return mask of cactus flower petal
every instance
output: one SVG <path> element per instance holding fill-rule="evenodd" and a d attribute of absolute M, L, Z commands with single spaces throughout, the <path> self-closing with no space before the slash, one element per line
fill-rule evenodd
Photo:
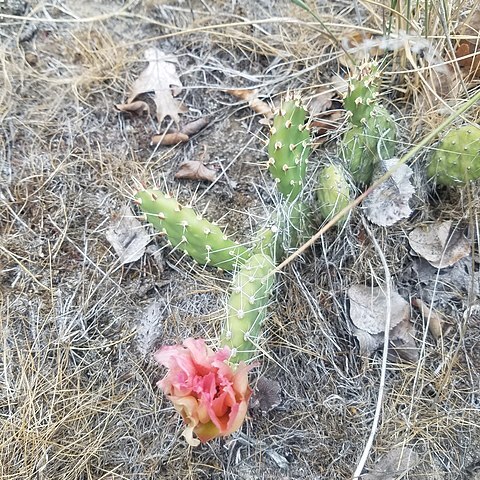
<path fill-rule="evenodd" d="M 157 362 L 168 368 L 167 375 L 157 384 L 172 402 L 175 408 L 181 415 L 187 426 L 183 434 L 189 444 L 195 447 L 200 442 L 204 443 L 214 438 L 231 434 L 241 426 L 246 416 L 249 401 L 252 391 L 248 384 L 248 373 L 252 366 L 248 366 L 241 362 L 236 368 L 232 367 L 225 362 L 230 355 L 230 349 L 226 347 L 216 352 L 207 347 L 203 339 L 188 339 L 184 340 L 183 345 L 165 346 L 155 353 L 155 358 Z"/>

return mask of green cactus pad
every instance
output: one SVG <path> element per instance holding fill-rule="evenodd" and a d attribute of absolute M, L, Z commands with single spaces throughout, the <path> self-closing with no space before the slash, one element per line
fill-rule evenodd
<path fill-rule="evenodd" d="M 436 148 L 431 154 L 427 171 L 428 176 L 435 179 L 436 183 L 447 186 L 454 185 L 464 185 L 470 181 L 476 180 L 480 178 L 480 127 L 472 125 L 467 125 L 452 130 L 448 133 L 444 137 Z"/>
<path fill-rule="evenodd" d="M 364 65 L 359 68 L 352 77 L 347 80 L 348 84 L 348 89 L 344 99 L 344 107 L 349 113 L 349 120 L 353 125 L 360 126 L 366 123 L 371 116 L 376 104 L 376 99 L 378 95 L 378 85 L 379 73 L 377 67 L 373 64 L 369 63 Z"/>
<path fill-rule="evenodd" d="M 329 220 L 350 204 L 350 188 L 346 178 L 342 167 L 338 165 L 332 164 L 321 169 L 319 175 L 318 185 L 316 193 L 320 211 L 324 219 Z M 344 217 L 337 223 L 341 224 L 345 222 L 346 217 Z"/>
<path fill-rule="evenodd" d="M 234 276 L 231 296 L 229 298 L 226 323 L 223 329 L 222 338 L 222 343 L 229 346 L 232 350 L 231 362 L 236 363 L 251 359 L 257 349 L 261 327 L 266 315 L 274 283 L 274 276 L 272 272 L 274 268 L 274 263 L 271 257 L 263 253 L 259 253 L 251 256 Z"/>
<path fill-rule="evenodd" d="M 340 154 L 344 161 L 347 169 L 355 182 L 360 185 L 368 185 L 372 179 L 374 168 L 380 160 L 385 160 L 393 157 L 395 152 L 396 126 L 394 121 L 388 112 L 384 107 L 378 106 L 373 109 L 369 119 L 361 126 L 352 125 L 346 132 L 340 147 Z"/>
<path fill-rule="evenodd" d="M 309 144 L 310 134 L 306 122 L 306 112 L 299 99 L 284 102 L 275 118 L 268 143 L 268 168 L 276 183 L 278 189 L 288 201 L 293 201 L 299 194 L 303 187 L 306 171 L 306 166 L 310 148 Z"/>
<path fill-rule="evenodd" d="M 135 196 L 136 202 L 145 215 L 147 222 L 152 224 L 154 228 L 165 235 L 174 248 L 186 253 L 199 263 L 217 267 L 230 271 L 239 263 L 243 263 L 248 256 L 247 250 L 226 237 L 220 228 L 199 216 L 192 207 L 182 206 L 173 198 L 166 195 L 158 190 L 145 190 L 138 192 Z"/>

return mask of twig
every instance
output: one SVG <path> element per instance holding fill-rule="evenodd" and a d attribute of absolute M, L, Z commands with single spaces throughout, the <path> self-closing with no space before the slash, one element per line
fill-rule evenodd
<path fill-rule="evenodd" d="M 386 312 L 384 338 L 383 354 L 382 361 L 380 381 L 378 391 L 378 395 L 375 413 L 370 434 L 359 462 L 353 476 L 353 480 L 358 479 L 362 472 L 374 441 L 378 426 L 383 403 L 389 343 L 389 336 L 391 320 L 391 278 L 388 266 L 383 252 L 364 218 L 363 223 L 365 229 L 371 238 L 377 252 L 384 268 L 386 288 Z"/>

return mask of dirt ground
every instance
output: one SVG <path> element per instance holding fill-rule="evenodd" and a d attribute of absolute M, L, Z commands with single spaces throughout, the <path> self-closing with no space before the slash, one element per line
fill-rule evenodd
<path fill-rule="evenodd" d="M 345 77 L 349 69 L 338 59 L 341 48 L 328 37 L 319 22 L 302 9 L 286 1 L 52 1 L 0 1 L 0 119 L 0 299 L 1 303 L 0 360 L 0 479 L 70 479 L 351 479 L 370 434 L 379 391 L 382 352 L 362 359 L 348 314 L 347 288 L 354 283 L 377 285 L 386 273 L 371 236 L 378 242 L 397 290 L 406 299 L 421 298 L 448 318 L 449 329 L 441 339 L 434 339 L 418 311 L 411 310 L 419 359 L 411 363 L 394 357 L 388 361 L 382 412 L 365 473 L 385 454 L 399 447 L 414 452 L 418 461 L 406 473 L 369 475 L 361 478 L 380 479 L 479 479 L 480 466 L 480 358 L 479 185 L 463 189 L 435 188 L 423 175 L 425 151 L 413 163 L 415 191 L 413 215 L 389 228 L 370 225 L 371 235 L 365 230 L 362 208 L 353 211 L 345 228 L 329 230 L 315 246 L 284 268 L 264 333 L 264 345 L 251 381 L 263 376 L 279 382 L 281 402 L 266 411 L 254 403 L 240 432 L 192 449 L 182 437 L 182 421 L 155 384 L 166 372 L 153 361 L 152 354 L 160 345 L 179 343 L 189 336 L 205 338 L 214 343 L 220 331 L 230 274 L 199 266 L 169 249 L 154 233 L 143 257 L 123 266 L 105 235 L 123 207 L 129 206 L 138 184 L 163 187 L 245 240 L 275 205 L 274 185 L 266 173 L 264 143 L 268 130 L 246 103 L 224 92 L 234 88 L 258 88 L 260 97 L 276 103 L 287 90 L 299 90 L 307 97 L 334 77 Z M 152 46 L 177 57 L 183 88 L 180 97 L 189 110 L 181 115 L 183 124 L 207 116 L 210 125 L 182 145 L 152 147 L 149 140 L 158 129 L 155 119 L 119 113 L 114 106 L 125 101 L 131 85 L 145 67 L 143 52 Z M 383 93 L 387 107 L 395 116 L 400 132 L 399 157 L 445 117 L 445 105 L 456 106 L 478 87 L 478 79 L 459 89 L 454 100 L 432 101 L 425 77 L 413 71 L 399 52 L 390 55 L 390 81 Z M 471 242 L 473 253 L 457 265 L 439 270 L 413 254 L 406 236 L 413 228 L 436 220 L 452 220 Z M 311 4 L 334 37 L 341 39 L 361 25 L 369 35 L 382 36 L 391 2 L 325 1 Z M 181 162 L 201 158 L 217 171 L 218 180 L 213 183 L 174 179 Z M 332 130 L 311 156 L 311 179 L 325 157 L 333 156 L 339 133 Z M 440 5 L 432 1 L 430 36 L 444 36 L 435 46 L 440 56 L 447 47 Z M 452 28 L 480 3 L 446 1 Z M 423 17 L 419 4 L 411 9 L 419 33 Z M 478 123 L 480 108 L 476 105 L 463 118 Z"/>

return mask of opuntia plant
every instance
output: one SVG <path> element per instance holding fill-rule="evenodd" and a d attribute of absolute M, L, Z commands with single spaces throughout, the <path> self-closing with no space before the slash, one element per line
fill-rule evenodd
<path fill-rule="evenodd" d="M 318 184 L 316 192 L 320 212 L 325 220 L 329 220 L 347 206 L 350 202 L 350 188 L 342 166 L 333 163 L 328 166 L 322 168 L 319 173 L 318 180 Z M 338 223 L 340 224 L 345 221 L 345 217 Z"/>
<path fill-rule="evenodd" d="M 346 167 L 354 181 L 361 186 L 367 185 L 371 182 L 374 170 L 379 161 L 388 159 L 394 156 L 396 133 L 396 126 L 394 120 L 385 108 L 378 104 L 378 88 L 376 84 L 379 76 L 376 66 L 363 66 L 356 75 L 349 80 L 347 93 L 344 99 L 344 105 L 349 114 L 347 118 L 351 124 L 344 136 L 343 140 L 340 144 L 340 154 L 344 161 Z"/>
<path fill-rule="evenodd" d="M 268 168 L 277 185 L 278 189 L 283 196 L 291 202 L 299 195 L 302 190 L 305 178 L 307 161 L 310 151 L 309 139 L 310 135 L 306 120 L 306 110 L 302 105 L 300 99 L 293 99 L 283 102 L 277 115 L 275 116 L 268 144 Z"/>
<path fill-rule="evenodd" d="M 430 155 L 429 164 L 427 169 L 427 173 L 430 178 L 434 178 L 437 184 L 450 186 L 451 185 L 464 185 L 470 181 L 480 179 L 480 127 L 473 125 L 466 125 L 453 129 L 447 133 Z"/>
<path fill-rule="evenodd" d="M 258 253 L 251 256 L 234 276 L 231 295 L 229 299 L 225 324 L 222 330 L 222 343 L 229 346 L 232 350 L 231 363 L 250 360 L 257 350 L 262 325 L 264 321 L 274 284 L 273 270 L 275 265 L 272 257 L 264 253 Z"/>
<path fill-rule="evenodd" d="M 200 264 L 213 266 L 232 271 L 237 263 L 242 263 L 248 258 L 249 254 L 246 248 L 227 238 L 219 227 L 198 215 L 191 206 L 182 206 L 173 198 L 157 190 L 144 190 L 138 192 L 135 197 L 137 204 L 145 215 L 146 221 L 151 224 L 157 230 L 165 235 L 174 248 L 185 252 Z"/>

